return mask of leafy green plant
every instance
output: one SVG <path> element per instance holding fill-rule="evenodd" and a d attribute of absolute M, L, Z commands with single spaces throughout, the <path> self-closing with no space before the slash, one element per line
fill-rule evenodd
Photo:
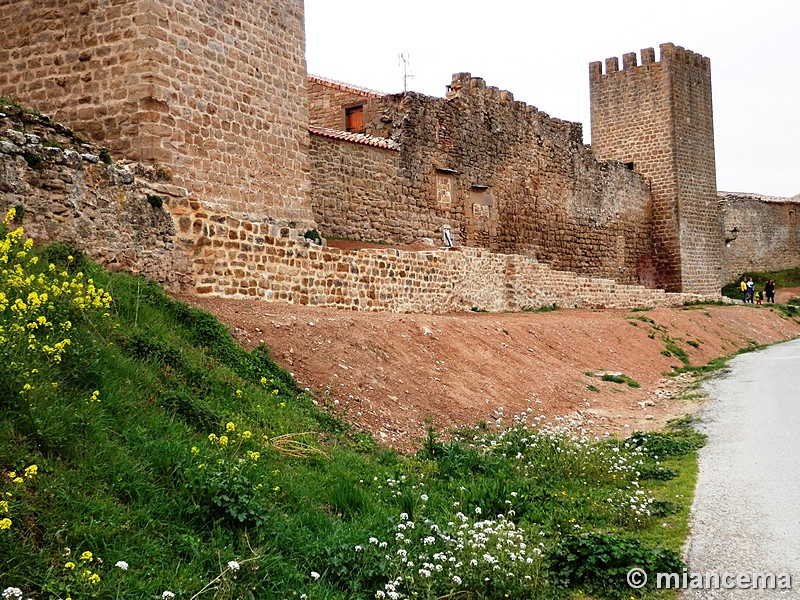
<path fill-rule="evenodd" d="M 625 384 L 633 388 L 637 388 L 641 387 L 641 384 L 629 377 L 623 374 L 614 374 L 606 373 L 601 376 L 601 380 L 611 382 Z"/>
<path fill-rule="evenodd" d="M 691 416 L 669 421 L 664 431 L 654 432 L 636 432 L 628 438 L 628 442 L 638 448 L 646 454 L 660 459 L 683 456 L 700 448 L 705 444 L 706 436 L 694 430 L 691 426 Z"/>
<path fill-rule="evenodd" d="M 559 308 L 556 303 L 552 303 L 552 304 L 534 308 L 535 307 L 523 307 L 521 312 L 539 313 L 543 313 L 555 311 Z"/>
<path fill-rule="evenodd" d="M 260 467 L 259 461 L 265 449 L 248 429 L 237 433 L 235 423 L 229 422 L 221 435 L 209 434 L 207 442 L 200 447 L 194 446 L 190 450 L 193 458 L 190 466 L 184 470 L 184 476 L 194 509 L 213 518 L 223 518 L 232 524 L 259 526 L 264 523 L 269 505 L 267 498 L 270 493 L 280 493 L 280 486 L 271 487 L 268 471 Z"/>
<path fill-rule="evenodd" d="M 631 568 L 642 568 L 648 573 L 663 572 L 681 572 L 685 565 L 677 552 L 658 548 L 650 548 L 634 538 L 606 533 L 593 533 L 574 536 L 569 536 L 562 541 L 548 554 L 549 572 L 555 586 L 564 588 L 581 589 L 590 594 L 605 598 L 626 598 L 635 592 L 627 585 L 626 577 Z"/>
<path fill-rule="evenodd" d="M 21 153 L 21 155 L 26 162 L 30 168 L 35 169 L 41 166 L 43 160 L 41 156 L 37 153 L 29 150 L 26 150 Z"/>
<path fill-rule="evenodd" d="M 163 196 L 155 194 L 147 194 L 146 199 L 147 203 L 152 207 L 158 209 L 162 208 L 164 204 L 164 200 Z"/>
<path fill-rule="evenodd" d="M 308 229 L 304 234 L 304 238 L 309 240 L 318 245 L 321 245 L 323 241 L 321 236 L 317 229 Z"/>

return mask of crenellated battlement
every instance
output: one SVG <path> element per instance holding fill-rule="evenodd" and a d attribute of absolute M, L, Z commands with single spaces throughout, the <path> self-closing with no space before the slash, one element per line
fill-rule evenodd
<path fill-rule="evenodd" d="M 621 71 L 629 71 L 641 67 L 646 67 L 653 64 L 676 63 L 693 67 L 701 70 L 710 71 L 710 62 L 709 58 L 671 43 L 665 43 L 659 45 L 660 61 L 655 61 L 655 52 L 653 47 L 640 50 L 641 64 L 637 64 L 637 56 L 635 52 L 626 53 L 622 55 L 622 69 L 619 68 L 619 61 L 618 57 L 607 58 L 603 61 L 595 61 L 589 64 L 590 74 L 590 79 L 594 81 L 605 75 L 613 75 Z M 605 72 L 603 68 L 605 63 Z"/>
<path fill-rule="evenodd" d="M 568 136 L 577 136 L 582 140 L 582 124 L 553 117 L 536 107 L 515 99 L 512 92 L 500 89 L 494 86 L 488 86 L 483 78 L 473 76 L 467 71 L 453 74 L 445 96 L 445 101 L 454 101 L 460 98 L 471 97 L 480 97 L 491 103 L 498 110 L 507 109 L 526 114 L 524 118 L 536 118 L 547 122 L 556 129 L 560 129 Z"/>
<path fill-rule="evenodd" d="M 599 159 L 619 161 L 650 180 L 653 199 L 653 227 L 658 233 L 655 264 L 659 285 L 672 290 L 709 291 L 720 284 L 717 266 L 721 259 L 719 228 L 720 217 L 714 194 L 716 187 L 710 65 L 709 59 L 672 43 L 659 45 L 660 61 L 656 61 L 653 48 L 641 49 L 641 64 L 637 64 L 637 54 L 630 52 L 622 55 L 622 70 L 616 57 L 590 63 L 590 74 L 592 151 Z"/>

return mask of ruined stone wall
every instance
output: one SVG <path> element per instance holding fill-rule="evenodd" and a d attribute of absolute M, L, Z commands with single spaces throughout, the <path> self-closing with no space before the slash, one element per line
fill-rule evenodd
<path fill-rule="evenodd" d="M 605 60 L 605 74 L 601 62 L 590 64 L 592 151 L 601 159 L 619 161 L 645 176 L 650 181 L 653 199 L 653 237 L 656 284 L 667 289 L 706 292 L 719 289 L 721 282 L 720 268 L 722 247 L 721 222 L 715 195 L 716 184 L 711 94 L 710 61 L 704 57 L 671 44 L 661 44 L 661 62 L 656 62 L 652 47 L 641 51 L 642 65 L 637 65 L 636 53 L 624 54 L 622 71 L 616 57 Z"/>
<path fill-rule="evenodd" d="M 0 210 L 17 207 L 27 233 L 41 243 L 56 240 L 77 244 L 91 258 L 112 269 L 123 269 L 161 281 L 174 290 L 359 310 L 429 312 L 477 309 L 515 310 L 545 306 L 621 307 L 674 305 L 696 297 L 619 284 L 609 279 L 595 279 L 553 270 L 530 257 L 502 254 L 474 247 L 424 252 L 403 251 L 385 248 L 349 252 L 315 245 L 288 227 L 240 219 L 207 209 L 184 189 L 160 180 L 155 169 L 138 164 L 105 164 L 99 157 L 100 147 L 81 142 L 70 130 L 22 110 L 5 107 L 0 120 Z M 162 207 L 154 206 L 147 196 L 164 202 Z"/>
<path fill-rule="evenodd" d="M 110 269 L 137 273 L 165 284 L 169 289 L 178 290 L 191 284 L 189 257 L 178 242 L 173 221 L 165 207 L 151 205 L 160 200 L 165 204 L 186 196 L 186 190 L 155 179 L 153 170 L 137 165 L 122 166 L 105 164 L 99 157 L 100 147 L 82 143 L 66 128 L 54 125 L 46 119 L 9 107 L 0 107 L 0 213 L 4 214 L 10 208 L 17 208 L 17 216 L 27 235 L 41 244 L 56 240 L 73 244 L 98 263 Z"/>
<path fill-rule="evenodd" d="M 351 202 L 349 209 L 369 216 L 371 237 L 395 244 L 407 244 L 423 236 L 441 241 L 443 226 L 450 225 L 455 243 L 531 255 L 560 269 L 652 285 L 654 279 L 650 225 L 652 212 L 647 184 L 637 175 L 617 164 L 598 163 L 582 144 L 581 126 L 555 119 L 523 103 L 514 101 L 510 93 L 485 86 L 484 80 L 465 74 L 456 74 L 447 98 L 435 98 L 413 93 L 380 96 L 371 100 L 367 132 L 394 140 L 401 146 L 397 185 L 384 189 L 395 196 L 380 197 L 379 193 L 359 196 L 360 205 Z M 335 234 L 364 240 L 362 218 L 347 231 L 347 213 Z M 341 164 L 353 161 L 342 157 L 358 150 L 340 143 Z M 321 232 L 329 230 L 328 216 L 317 214 Z M 312 196 L 319 197 L 319 183 L 315 175 Z M 321 103 L 312 96 L 312 105 Z"/>
<path fill-rule="evenodd" d="M 767 198 L 755 195 L 735 194 L 720 194 L 721 210 L 725 235 L 728 240 L 723 257 L 723 271 L 724 283 L 734 281 L 742 274 L 754 271 L 766 272 L 800 267 L 800 201 L 786 198 Z M 733 232 L 736 228 L 735 238 Z"/>
<path fill-rule="evenodd" d="M 46 1 L 23 0 L 0 5 L 0 94 L 31 104 L 73 127 L 78 132 L 108 145 L 116 154 L 137 160 L 161 162 L 175 172 L 175 182 L 188 188 L 204 206 L 243 218 L 304 229 L 312 225 L 308 193 L 307 114 L 303 0 L 248 1 L 184 0 L 82 0 Z"/>

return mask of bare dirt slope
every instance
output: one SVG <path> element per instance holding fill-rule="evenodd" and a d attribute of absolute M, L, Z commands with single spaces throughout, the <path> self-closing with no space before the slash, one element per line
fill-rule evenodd
<path fill-rule="evenodd" d="M 643 311 L 563 309 L 546 313 L 466 313 L 439 315 L 367 313 L 205 297 L 183 299 L 220 317 L 243 346 L 251 348 L 262 342 L 271 348 L 273 358 L 296 376 L 297 381 L 354 424 L 397 448 L 409 448 L 425 433 L 428 420 L 439 429 L 482 423 L 495 424 L 528 409 L 553 421 L 558 418 L 589 427 L 600 434 L 606 431 L 623 433 L 660 426 L 669 418 L 697 410 L 700 403 L 679 384 L 690 381 L 692 376 L 666 377 L 672 366 L 682 364 L 676 356 L 666 356 L 667 337 L 685 351 L 693 365 L 702 365 L 714 358 L 729 355 L 751 342 L 767 344 L 800 336 L 800 323 L 767 306 L 707 306 Z M 605 372 L 622 373 L 642 385 L 638 388 L 589 375 Z M 784 289 L 778 300 L 792 292 Z"/>

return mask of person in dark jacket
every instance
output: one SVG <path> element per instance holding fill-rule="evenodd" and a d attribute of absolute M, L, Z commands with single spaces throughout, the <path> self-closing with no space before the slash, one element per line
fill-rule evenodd
<path fill-rule="evenodd" d="M 775 284 L 774 282 L 770 277 L 765 284 L 764 289 L 766 300 L 771 303 L 774 303 L 775 293 Z"/>

